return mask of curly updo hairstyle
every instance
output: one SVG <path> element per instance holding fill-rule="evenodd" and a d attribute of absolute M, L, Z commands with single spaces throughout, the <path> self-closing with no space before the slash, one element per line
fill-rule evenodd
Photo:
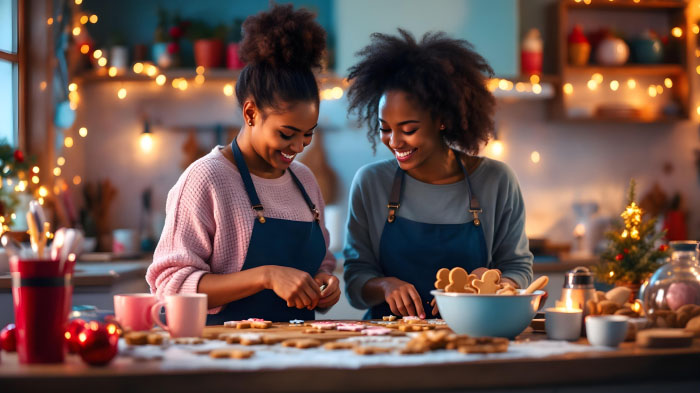
<path fill-rule="evenodd" d="M 247 64 L 243 69 L 236 84 L 236 96 L 240 106 L 250 97 L 261 111 L 267 108 L 278 110 L 284 109 L 285 104 L 302 101 L 314 101 L 319 104 L 319 90 L 312 68 L 320 67 L 326 43 L 326 34 L 322 27 L 315 21 L 315 15 L 306 9 L 294 10 L 292 5 L 272 5 L 271 9 L 246 18 L 242 26 L 243 36 L 239 55 Z"/>
<path fill-rule="evenodd" d="M 418 43 L 407 30 L 399 29 L 399 36 L 376 33 L 371 35 L 372 43 L 356 53 L 362 60 L 351 68 L 348 79 L 352 82 L 348 91 L 349 113 L 356 113 L 359 122 L 366 122 L 368 127 L 368 137 L 374 149 L 379 132 L 378 105 L 381 96 L 387 91 L 398 90 L 406 92 L 420 105 L 428 110 L 433 118 L 442 120 L 446 128 L 441 134 L 446 144 L 467 153 L 478 154 L 480 143 L 487 142 L 494 128 L 493 116 L 496 100 L 486 86 L 486 78 L 493 76 L 493 70 L 482 56 L 475 52 L 470 42 L 450 38 L 441 32 L 427 32 Z"/>

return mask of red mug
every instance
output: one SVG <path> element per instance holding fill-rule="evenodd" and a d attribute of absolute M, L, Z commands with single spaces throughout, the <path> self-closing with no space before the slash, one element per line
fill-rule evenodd
<path fill-rule="evenodd" d="M 74 261 L 66 261 L 62 264 L 54 260 L 26 259 L 11 258 L 10 265 L 15 321 L 17 332 L 17 349 L 19 361 L 24 364 L 41 363 L 58 363 L 63 362 L 66 349 L 65 333 L 71 304 Z"/>

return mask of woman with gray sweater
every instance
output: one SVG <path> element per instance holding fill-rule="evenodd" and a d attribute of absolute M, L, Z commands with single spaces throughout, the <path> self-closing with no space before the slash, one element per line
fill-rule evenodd
<path fill-rule="evenodd" d="M 391 314 L 424 318 L 428 309 L 434 317 L 440 315 L 430 295 L 438 269 L 460 267 L 479 276 L 487 269 L 500 269 L 503 281 L 521 289 L 532 281 L 532 257 L 525 232 L 525 209 L 518 181 L 512 170 L 504 163 L 477 155 L 481 146 L 487 143 L 493 129 L 494 96 L 486 88 L 486 74 L 492 75 L 492 69 L 468 42 L 449 38 L 442 33 L 428 33 L 418 42 L 406 31 L 399 29 L 399 36 L 373 34 L 371 44 L 358 53 L 361 59 L 350 71 L 351 86 L 348 92 L 350 110 L 369 126 L 368 136 L 375 147 L 377 136 L 396 158 L 366 165 L 358 171 L 351 186 L 347 236 L 344 250 L 346 294 L 355 308 L 370 308 L 365 318 L 378 318 Z"/>

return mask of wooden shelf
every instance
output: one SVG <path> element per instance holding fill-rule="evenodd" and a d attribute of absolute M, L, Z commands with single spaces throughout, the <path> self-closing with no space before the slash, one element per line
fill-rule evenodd
<path fill-rule="evenodd" d="M 131 69 L 125 72 L 112 77 L 108 76 L 106 67 L 98 70 L 91 70 L 74 77 L 73 81 L 80 83 L 122 82 L 155 82 L 155 77 L 148 76 L 145 72 L 137 74 Z M 206 81 L 235 82 L 240 74 L 240 70 L 232 70 L 217 68 L 215 69 L 206 69 L 203 74 Z M 168 83 L 176 78 L 194 79 L 197 75 L 195 68 L 176 68 L 159 70 L 158 73 L 166 76 Z M 323 73 L 316 76 L 321 84 L 334 84 L 338 85 L 343 83 L 344 79 L 337 75 L 332 73 Z"/>
<path fill-rule="evenodd" d="M 690 65 L 695 58 L 693 54 L 695 36 L 690 34 L 689 3 L 685 1 L 655 0 L 642 0 L 637 3 L 632 0 L 592 0 L 590 5 L 572 0 L 559 0 L 557 15 L 557 61 L 562 84 L 571 83 L 576 91 L 581 87 L 585 88 L 585 79 L 596 73 L 602 74 L 606 78 L 621 80 L 629 78 L 663 79 L 667 77 L 672 79 L 673 85 L 660 100 L 654 101 L 641 97 L 632 104 L 629 94 L 616 98 L 607 89 L 598 97 L 583 93 L 581 97 L 586 100 L 585 109 L 594 108 L 589 117 L 570 117 L 567 112 L 577 106 L 577 97 L 568 100 L 564 94 L 559 94 L 552 108 L 553 120 L 577 123 L 626 123 L 630 124 L 651 123 L 668 123 L 688 120 L 691 116 L 691 101 L 693 85 L 690 81 L 694 72 Z M 575 66 L 568 63 L 568 37 L 574 24 L 583 24 L 585 32 L 587 27 L 594 31 L 607 25 L 614 26 L 621 25 L 620 30 L 631 37 L 644 32 L 644 22 L 657 26 L 680 26 L 684 33 L 670 48 L 671 63 L 649 64 L 630 63 L 619 66 L 607 66 L 595 64 Z M 601 106 L 616 104 L 632 106 L 642 114 L 623 114 L 608 116 L 604 113 L 596 113 Z M 668 116 L 663 113 L 667 105 L 678 105 L 678 115 Z M 596 52 L 592 47 L 591 56 Z"/>
<path fill-rule="evenodd" d="M 597 123 L 607 123 L 630 124 L 663 124 L 672 123 L 680 121 L 686 121 L 689 119 L 683 115 L 679 116 L 667 116 L 644 117 L 631 117 L 609 116 L 574 117 L 560 116 L 556 116 L 551 120 L 575 124 L 576 123 L 582 124 Z"/>
<path fill-rule="evenodd" d="M 685 74 L 685 70 L 684 66 L 677 64 L 627 64 L 620 66 L 604 66 L 600 65 L 574 66 L 569 65 L 565 66 L 564 70 L 565 74 L 569 72 L 574 73 L 617 73 L 650 76 L 664 76 Z"/>
<path fill-rule="evenodd" d="M 685 8 L 686 4 L 682 1 L 656 0 L 642 0 L 638 3 L 636 3 L 632 0 L 616 0 L 612 1 L 608 0 L 592 0 L 590 4 L 585 4 L 584 1 L 577 2 L 574 0 L 565 0 L 567 7 L 577 9 L 601 9 L 612 10 L 623 9 L 624 11 L 637 10 L 643 11 L 665 9 L 676 10 Z"/>

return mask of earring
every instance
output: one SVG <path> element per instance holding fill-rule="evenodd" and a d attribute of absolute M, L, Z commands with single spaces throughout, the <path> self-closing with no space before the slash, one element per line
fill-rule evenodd
<path fill-rule="evenodd" d="M 250 126 L 254 125 L 253 124 L 252 120 L 248 120 L 248 125 Z"/>
<path fill-rule="evenodd" d="M 445 130 L 445 126 L 443 123 L 440 127 L 440 130 Z"/>

